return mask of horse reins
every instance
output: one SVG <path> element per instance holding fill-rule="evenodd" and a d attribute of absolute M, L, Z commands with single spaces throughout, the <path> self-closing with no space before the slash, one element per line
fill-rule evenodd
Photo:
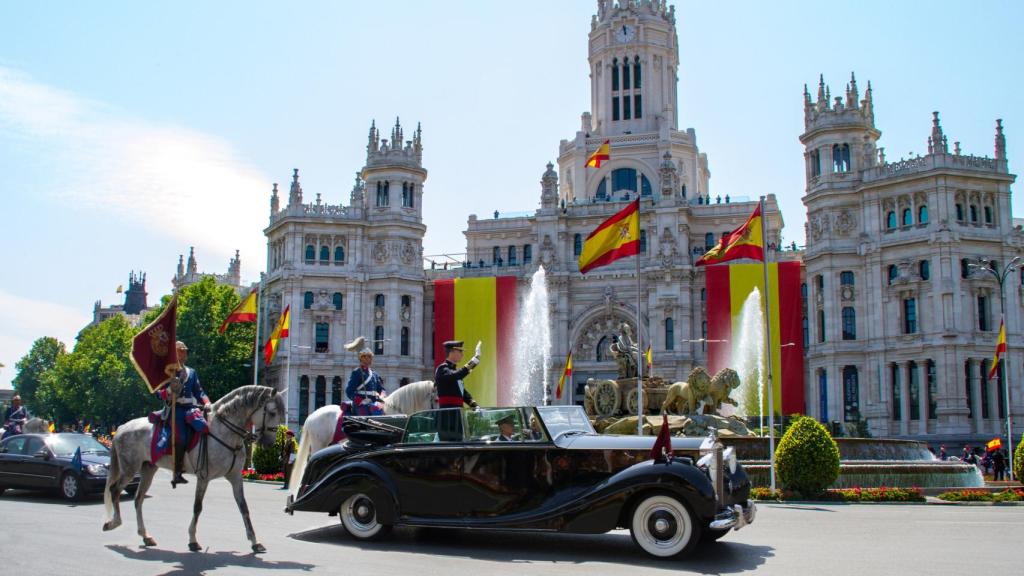
<path fill-rule="evenodd" d="M 249 422 L 257 410 L 263 410 L 263 414 L 259 433 L 249 431 L 235 424 L 226 418 L 221 422 L 225 427 L 243 440 L 243 444 L 235 447 L 229 445 L 210 430 L 204 436 L 201 440 L 197 457 L 196 474 L 205 480 L 208 476 L 208 462 L 207 435 L 232 452 L 232 460 L 228 470 L 233 469 L 238 453 L 244 447 L 245 443 L 252 443 L 267 431 L 266 420 L 266 405 L 268 400 L 264 400 L 260 406 L 253 410 L 245 421 Z M 203 475 L 199 473 L 200 469 L 204 470 Z"/>

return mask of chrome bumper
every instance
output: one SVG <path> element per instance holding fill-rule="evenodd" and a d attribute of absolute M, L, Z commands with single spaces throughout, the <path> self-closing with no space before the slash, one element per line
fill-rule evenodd
<path fill-rule="evenodd" d="M 286 506 L 284 512 L 290 515 L 294 515 L 294 511 L 293 507 L 294 503 L 294 495 L 289 495 L 286 502 Z"/>
<path fill-rule="evenodd" d="M 710 528 L 714 530 L 724 530 L 733 529 L 738 530 L 753 522 L 756 515 L 756 506 L 753 501 L 749 500 L 743 505 L 737 504 L 732 506 L 721 511 L 710 524 Z"/>

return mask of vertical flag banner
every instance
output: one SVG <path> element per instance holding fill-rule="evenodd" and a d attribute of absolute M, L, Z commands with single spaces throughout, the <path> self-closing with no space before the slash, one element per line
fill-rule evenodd
<path fill-rule="evenodd" d="M 1002 318 L 1001 320 L 994 357 L 987 377 L 988 381 L 992 379 L 997 375 L 998 367 L 1001 357 L 1006 351 L 1006 341 L 1005 328 Z"/>
<path fill-rule="evenodd" d="M 602 163 L 610 160 L 610 140 L 605 140 L 599 147 L 587 160 L 585 166 L 587 167 L 600 168 Z"/>
<path fill-rule="evenodd" d="M 805 413 L 802 314 L 800 286 L 800 264 L 796 262 L 768 263 L 770 290 L 770 321 L 773 362 L 774 410 L 780 414 Z M 755 287 L 764 294 L 763 264 L 711 265 L 705 269 L 706 278 L 708 337 L 708 367 L 711 375 L 728 366 L 739 371 L 740 364 L 738 348 L 742 306 Z"/>
<path fill-rule="evenodd" d="M 572 352 L 569 352 L 562 376 L 560 377 L 556 391 L 556 399 L 561 399 L 562 397 L 566 381 L 569 381 L 570 385 L 572 381 L 572 373 L 573 369 L 572 364 Z"/>
<path fill-rule="evenodd" d="M 578 263 L 580 272 L 584 274 L 594 269 L 611 263 L 621 258 L 639 254 L 639 217 L 640 199 L 637 198 L 623 209 L 600 224 L 586 239 L 583 244 Z"/>
<path fill-rule="evenodd" d="M 744 258 L 764 261 L 763 248 L 761 209 L 759 204 L 744 224 L 727 234 L 724 234 L 716 245 L 695 262 L 695 266 L 718 264 L 737 259 Z"/>
<path fill-rule="evenodd" d="M 508 406 L 512 400 L 513 357 L 516 319 L 516 276 L 465 278 L 434 281 L 434 360 L 436 365 L 444 361 L 444 342 L 448 340 L 462 340 L 468 343 L 483 342 L 481 364 L 463 381 L 480 406 Z"/>
<path fill-rule="evenodd" d="M 285 308 L 264 348 L 264 352 L 266 365 L 270 365 L 275 357 L 278 349 L 280 339 L 287 338 L 289 334 L 290 314 L 290 304 Z"/>
<path fill-rule="evenodd" d="M 649 376 L 652 372 L 651 373 L 652 366 L 652 349 L 651 345 L 648 345 L 645 354 L 646 363 L 647 367 L 647 372 Z"/>
<path fill-rule="evenodd" d="M 150 392 L 154 392 L 174 377 L 179 368 L 176 345 L 176 322 L 177 298 L 175 294 L 167 306 L 155 320 L 133 337 L 130 358 L 133 365 L 148 387 Z"/>
<path fill-rule="evenodd" d="M 244 298 L 240 302 L 229 314 L 223 322 L 218 331 L 219 333 L 223 334 L 229 324 L 233 323 L 248 322 L 255 322 L 257 314 L 257 291 L 254 289 Z"/>

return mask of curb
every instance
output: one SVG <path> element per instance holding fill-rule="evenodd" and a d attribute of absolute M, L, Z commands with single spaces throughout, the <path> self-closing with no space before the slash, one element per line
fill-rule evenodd
<path fill-rule="evenodd" d="M 242 479 L 246 482 L 271 485 L 282 486 L 285 484 L 280 481 L 270 481 L 254 479 Z"/>
<path fill-rule="evenodd" d="M 926 497 L 928 501 L 922 502 L 871 502 L 821 501 L 785 500 L 752 500 L 760 504 L 785 504 L 808 505 L 835 505 L 839 506 L 856 505 L 885 506 L 918 505 L 955 506 L 1024 506 L 1024 502 L 990 502 L 968 501 L 947 501 L 932 497 Z"/>

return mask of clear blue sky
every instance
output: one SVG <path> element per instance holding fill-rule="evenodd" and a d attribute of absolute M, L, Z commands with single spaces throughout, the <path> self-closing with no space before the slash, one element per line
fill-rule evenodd
<path fill-rule="evenodd" d="M 293 167 L 299 167 L 306 199 L 347 204 L 354 174 L 364 162 L 367 130 L 372 118 L 387 131 L 398 114 L 409 132 L 422 121 L 428 178 L 425 190 L 426 253 L 462 252 L 467 215 L 535 209 L 544 165 L 555 159 L 559 139 L 572 137 L 589 102 L 586 38 L 597 3 L 590 0 L 491 2 L 454 2 L 9 2 L 0 4 L 0 196 L 4 223 L 0 237 L 5 252 L 0 299 L 0 386 L 14 376 L 14 365 L 37 336 L 54 335 L 69 343 L 91 316 L 93 301 L 120 302 L 114 291 L 132 269 L 148 272 L 151 303 L 168 291 L 178 255 L 195 245 L 201 271 L 224 272 L 235 249 L 241 249 L 243 279 L 253 281 L 266 262 L 263 235 L 273 181 L 286 188 Z M 712 195 L 754 196 L 771 191 L 780 197 L 786 223 L 784 239 L 803 243 L 802 91 L 823 73 L 837 95 L 854 70 L 862 89 L 872 80 L 877 122 L 889 160 L 925 151 L 932 110 L 939 110 L 949 142 L 960 141 L 965 153 L 993 155 L 994 118 L 1004 118 L 1012 172 L 1024 162 L 1024 115 L 1021 111 L 1024 8 L 1017 2 L 865 2 L 675 2 L 680 40 L 680 128 L 695 127 L 700 148 L 709 155 Z M 1024 213 L 1019 197 L 1013 212 Z"/>

